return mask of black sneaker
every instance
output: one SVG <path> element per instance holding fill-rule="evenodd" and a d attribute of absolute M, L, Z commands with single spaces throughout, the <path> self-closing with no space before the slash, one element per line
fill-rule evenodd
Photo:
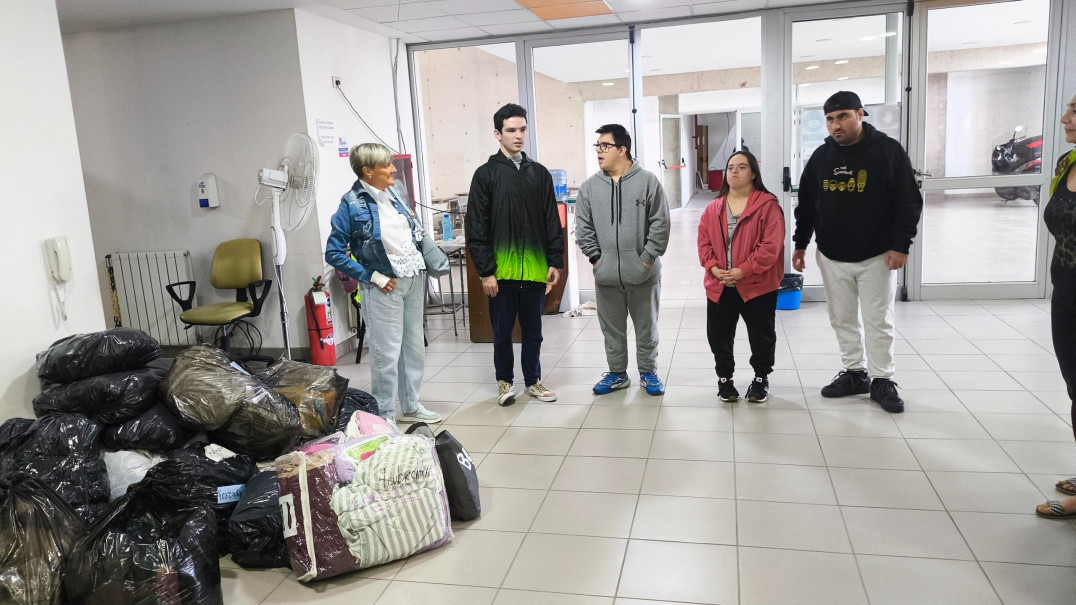
<path fill-rule="evenodd" d="M 837 398 L 860 394 L 866 394 L 871 392 L 871 382 L 866 370 L 842 370 L 833 380 L 830 384 L 822 388 L 821 395 L 828 398 Z"/>
<path fill-rule="evenodd" d="M 748 401 L 754 403 L 759 403 L 767 401 L 769 397 L 769 388 L 768 379 L 760 376 L 756 376 L 751 383 L 747 390 L 746 396 Z"/>
<path fill-rule="evenodd" d="M 737 390 L 734 386 L 732 380 L 728 378 L 719 378 L 719 389 L 718 396 L 722 402 L 736 402 L 739 398 L 739 394 Z"/>
<path fill-rule="evenodd" d="M 902 413 L 904 410 L 904 403 L 897 393 L 897 383 L 891 380 L 884 378 L 874 378 L 870 385 L 870 396 L 872 400 L 878 403 L 886 411 L 892 413 Z"/>

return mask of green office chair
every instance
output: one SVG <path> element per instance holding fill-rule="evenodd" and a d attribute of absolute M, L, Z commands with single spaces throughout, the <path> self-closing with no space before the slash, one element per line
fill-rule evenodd
<path fill-rule="evenodd" d="M 241 321 L 258 316 L 272 285 L 272 280 L 263 280 L 260 241 L 253 239 L 236 239 L 219 244 L 214 254 L 211 271 L 211 285 L 217 289 L 235 289 L 237 301 L 217 303 L 196 307 L 192 306 L 197 282 L 191 281 L 177 282 L 166 286 L 168 293 L 184 310 L 180 317 L 188 329 L 195 325 L 218 326 L 223 330 L 222 349 L 228 352 L 230 345 L 230 334 Z M 182 297 L 176 292 L 179 287 L 189 287 L 186 298 Z"/>

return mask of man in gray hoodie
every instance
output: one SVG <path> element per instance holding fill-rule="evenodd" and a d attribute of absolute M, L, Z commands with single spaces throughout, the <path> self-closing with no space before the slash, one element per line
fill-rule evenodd
<path fill-rule="evenodd" d="M 636 333 L 636 347 L 641 386 L 651 395 L 663 395 L 664 386 L 657 374 L 658 317 L 660 288 L 660 258 L 668 246 L 670 222 L 667 201 L 659 179 L 633 161 L 631 154 L 631 137 L 621 124 L 608 124 L 598 129 L 599 139 L 595 144 L 600 170 L 584 182 L 579 191 L 576 207 L 576 235 L 578 247 L 594 266 L 595 291 L 599 323 L 603 333 L 609 370 L 592 389 L 597 394 L 605 394 L 628 386 L 627 318 L 630 314 Z"/>

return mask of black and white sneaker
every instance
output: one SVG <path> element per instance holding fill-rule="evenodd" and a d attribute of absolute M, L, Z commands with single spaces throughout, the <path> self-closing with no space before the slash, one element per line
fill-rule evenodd
<path fill-rule="evenodd" d="M 866 370 L 842 370 L 832 381 L 830 384 L 822 388 L 821 395 L 827 398 L 837 398 L 860 394 L 866 394 L 871 391 L 871 382 Z"/>
<path fill-rule="evenodd" d="M 889 379 L 883 378 L 874 378 L 870 385 L 870 396 L 872 400 L 878 403 L 886 411 L 892 413 L 900 413 L 904 412 L 904 403 L 897 393 L 897 383 Z"/>
<path fill-rule="evenodd" d="M 736 402 L 739 398 L 739 394 L 731 379 L 721 377 L 719 380 L 719 389 L 718 396 L 722 402 Z"/>
<path fill-rule="evenodd" d="M 769 397 L 769 388 L 768 379 L 757 375 L 752 381 L 747 391 L 746 396 L 748 401 L 754 403 L 761 403 L 767 401 Z"/>

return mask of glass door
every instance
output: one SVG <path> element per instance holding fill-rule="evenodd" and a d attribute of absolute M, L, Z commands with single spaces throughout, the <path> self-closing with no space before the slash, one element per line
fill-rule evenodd
<path fill-rule="evenodd" d="M 902 94 L 905 78 L 903 57 L 906 57 L 905 13 L 903 3 L 855 9 L 836 8 L 786 13 L 786 39 L 791 40 L 785 56 L 786 114 L 785 141 L 789 143 L 786 151 L 785 190 L 791 192 L 791 205 L 787 214 L 790 232 L 794 230 L 793 214 L 797 199 L 799 179 L 810 156 L 829 136 L 822 107 L 826 99 L 836 91 L 845 90 L 856 92 L 870 115 L 865 120 L 892 138 L 905 143 L 906 108 Z M 816 246 L 813 240 L 807 248 L 803 298 L 807 300 L 824 300 L 824 292 L 815 256 Z M 794 246 L 790 239 L 787 245 L 790 251 Z"/>
<path fill-rule="evenodd" d="M 1040 216 L 1053 158 L 1044 156 L 1057 132 L 1055 111 L 1045 91 L 1050 90 L 1047 63 L 1051 9 L 1051 0 L 1022 0 L 1005 2 L 925 3 L 916 16 L 914 50 L 917 55 L 916 114 L 912 160 L 920 175 L 925 203 L 919 234 L 909 262 L 911 295 L 918 299 L 961 298 L 1040 298 L 1045 294 L 1046 256 L 1046 232 Z"/>

